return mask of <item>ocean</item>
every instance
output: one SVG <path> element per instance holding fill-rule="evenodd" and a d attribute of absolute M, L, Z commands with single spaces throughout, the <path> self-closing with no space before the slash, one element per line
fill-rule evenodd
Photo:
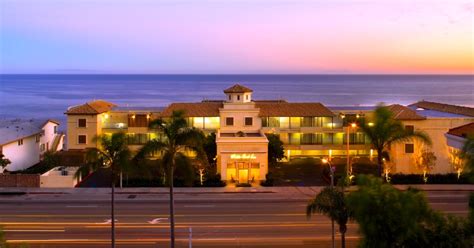
<path fill-rule="evenodd" d="M 223 90 L 238 82 L 254 90 L 253 99 L 261 100 L 280 99 L 297 102 L 320 102 L 327 106 L 369 106 L 383 102 L 387 104 L 395 103 L 408 104 L 421 100 L 426 100 L 461 105 L 474 106 L 474 75 L 7 75 L 0 75 L 0 118 L 54 118 L 64 123 L 65 119 L 64 113 L 69 106 L 81 104 L 94 99 L 103 99 L 122 106 L 139 107 L 161 107 L 173 102 L 193 102 L 208 99 L 224 99 Z"/>

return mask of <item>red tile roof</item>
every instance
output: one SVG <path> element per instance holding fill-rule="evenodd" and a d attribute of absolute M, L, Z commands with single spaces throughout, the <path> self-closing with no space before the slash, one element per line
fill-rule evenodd
<path fill-rule="evenodd" d="M 114 107 L 116 107 L 116 105 L 112 103 L 106 101 L 100 100 L 96 100 L 94 101 L 88 102 L 82 105 L 71 107 L 67 110 L 65 114 L 77 115 L 84 114 L 98 114 L 106 112 L 110 110 Z"/>
<path fill-rule="evenodd" d="M 416 113 L 416 111 L 409 108 L 405 106 L 397 104 L 395 104 L 387 106 L 390 111 L 392 111 L 394 119 L 401 120 L 425 120 L 426 118 Z"/>
<path fill-rule="evenodd" d="M 317 116 L 324 117 L 330 117 L 334 116 L 334 113 L 326 107 L 320 103 L 313 102 L 309 103 L 289 103 L 284 101 L 268 102 L 260 102 L 256 101 L 256 107 L 261 109 L 260 110 L 259 116 L 264 117 L 313 117 Z"/>
<path fill-rule="evenodd" d="M 465 125 L 450 129 L 448 132 L 448 134 L 464 138 L 471 135 L 474 135 L 474 122 L 470 123 Z"/>
<path fill-rule="evenodd" d="M 161 114 L 162 117 L 168 117 L 172 115 L 173 111 L 177 111 L 180 110 L 184 111 L 185 117 L 219 117 L 219 110 L 223 105 L 223 101 L 217 101 L 215 102 L 208 102 L 186 103 L 174 103 L 170 104 L 167 108 L 165 108 Z"/>
<path fill-rule="evenodd" d="M 410 106 L 418 108 L 421 108 L 429 110 L 433 110 L 437 111 L 450 113 L 455 114 L 463 115 L 467 116 L 474 117 L 474 108 L 470 107 L 460 106 L 434 102 L 425 101 L 422 101 L 409 105 Z"/>
<path fill-rule="evenodd" d="M 278 100 L 272 101 L 267 100 L 265 101 L 255 101 L 256 108 L 260 108 L 260 112 L 259 116 L 264 117 L 301 117 L 324 116 L 330 117 L 334 116 L 333 112 L 320 103 L 289 103 L 285 101 Z M 219 117 L 219 108 L 223 108 L 223 101 L 202 101 L 204 102 L 190 103 L 174 103 L 169 105 L 161 114 L 163 117 L 167 117 L 171 116 L 172 112 L 178 110 L 183 110 L 186 117 Z"/>
<path fill-rule="evenodd" d="M 244 86 L 243 86 L 239 84 L 236 84 L 231 87 L 224 90 L 224 93 L 242 93 L 253 92 L 253 90 Z"/>

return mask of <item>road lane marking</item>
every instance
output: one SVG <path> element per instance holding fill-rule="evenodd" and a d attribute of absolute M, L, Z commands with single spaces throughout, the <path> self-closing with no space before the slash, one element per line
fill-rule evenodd
<path fill-rule="evenodd" d="M 168 218 L 156 218 L 152 220 L 147 222 L 150 224 L 161 224 L 159 223 L 163 220 L 168 220 Z"/>
<path fill-rule="evenodd" d="M 38 229 L 34 230 L 30 229 L 5 229 L 2 231 L 7 232 L 65 232 L 65 230 L 63 229 Z"/>
<path fill-rule="evenodd" d="M 66 206 L 66 208 L 96 208 L 99 206 L 95 205 L 70 205 Z"/>
<path fill-rule="evenodd" d="M 182 207 L 187 208 L 211 208 L 216 206 L 214 205 L 185 205 Z"/>

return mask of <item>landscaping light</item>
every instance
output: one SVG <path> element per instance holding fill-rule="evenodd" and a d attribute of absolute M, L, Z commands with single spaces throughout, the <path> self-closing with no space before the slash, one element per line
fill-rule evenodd
<path fill-rule="evenodd" d="M 373 122 L 369 122 L 368 125 L 369 126 L 374 126 L 374 123 Z"/>
<path fill-rule="evenodd" d="M 356 123 L 352 123 L 351 126 L 353 128 L 357 127 L 357 124 Z"/>
<path fill-rule="evenodd" d="M 328 164 L 328 160 L 325 158 L 323 158 L 322 161 L 322 163 L 326 164 L 327 162 Z"/>

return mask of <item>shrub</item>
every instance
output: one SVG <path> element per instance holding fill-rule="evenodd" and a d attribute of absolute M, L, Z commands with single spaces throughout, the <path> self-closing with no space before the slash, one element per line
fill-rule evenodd
<path fill-rule="evenodd" d="M 468 175 L 462 174 L 459 179 L 456 173 L 452 173 L 448 174 L 436 174 L 428 175 L 426 184 L 467 184 L 471 183 Z M 422 174 L 392 174 L 391 177 L 391 184 L 425 184 Z"/>
<path fill-rule="evenodd" d="M 225 182 L 221 180 L 221 175 L 219 174 L 215 174 L 213 175 L 208 175 L 205 179 L 203 183 L 203 186 L 206 187 L 222 187 L 226 186 L 226 182 Z"/>
<path fill-rule="evenodd" d="M 261 186 L 273 186 L 274 184 L 274 178 L 272 173 L 270 172 L 266 174 L 266 180 L 260 183 Z"/>

